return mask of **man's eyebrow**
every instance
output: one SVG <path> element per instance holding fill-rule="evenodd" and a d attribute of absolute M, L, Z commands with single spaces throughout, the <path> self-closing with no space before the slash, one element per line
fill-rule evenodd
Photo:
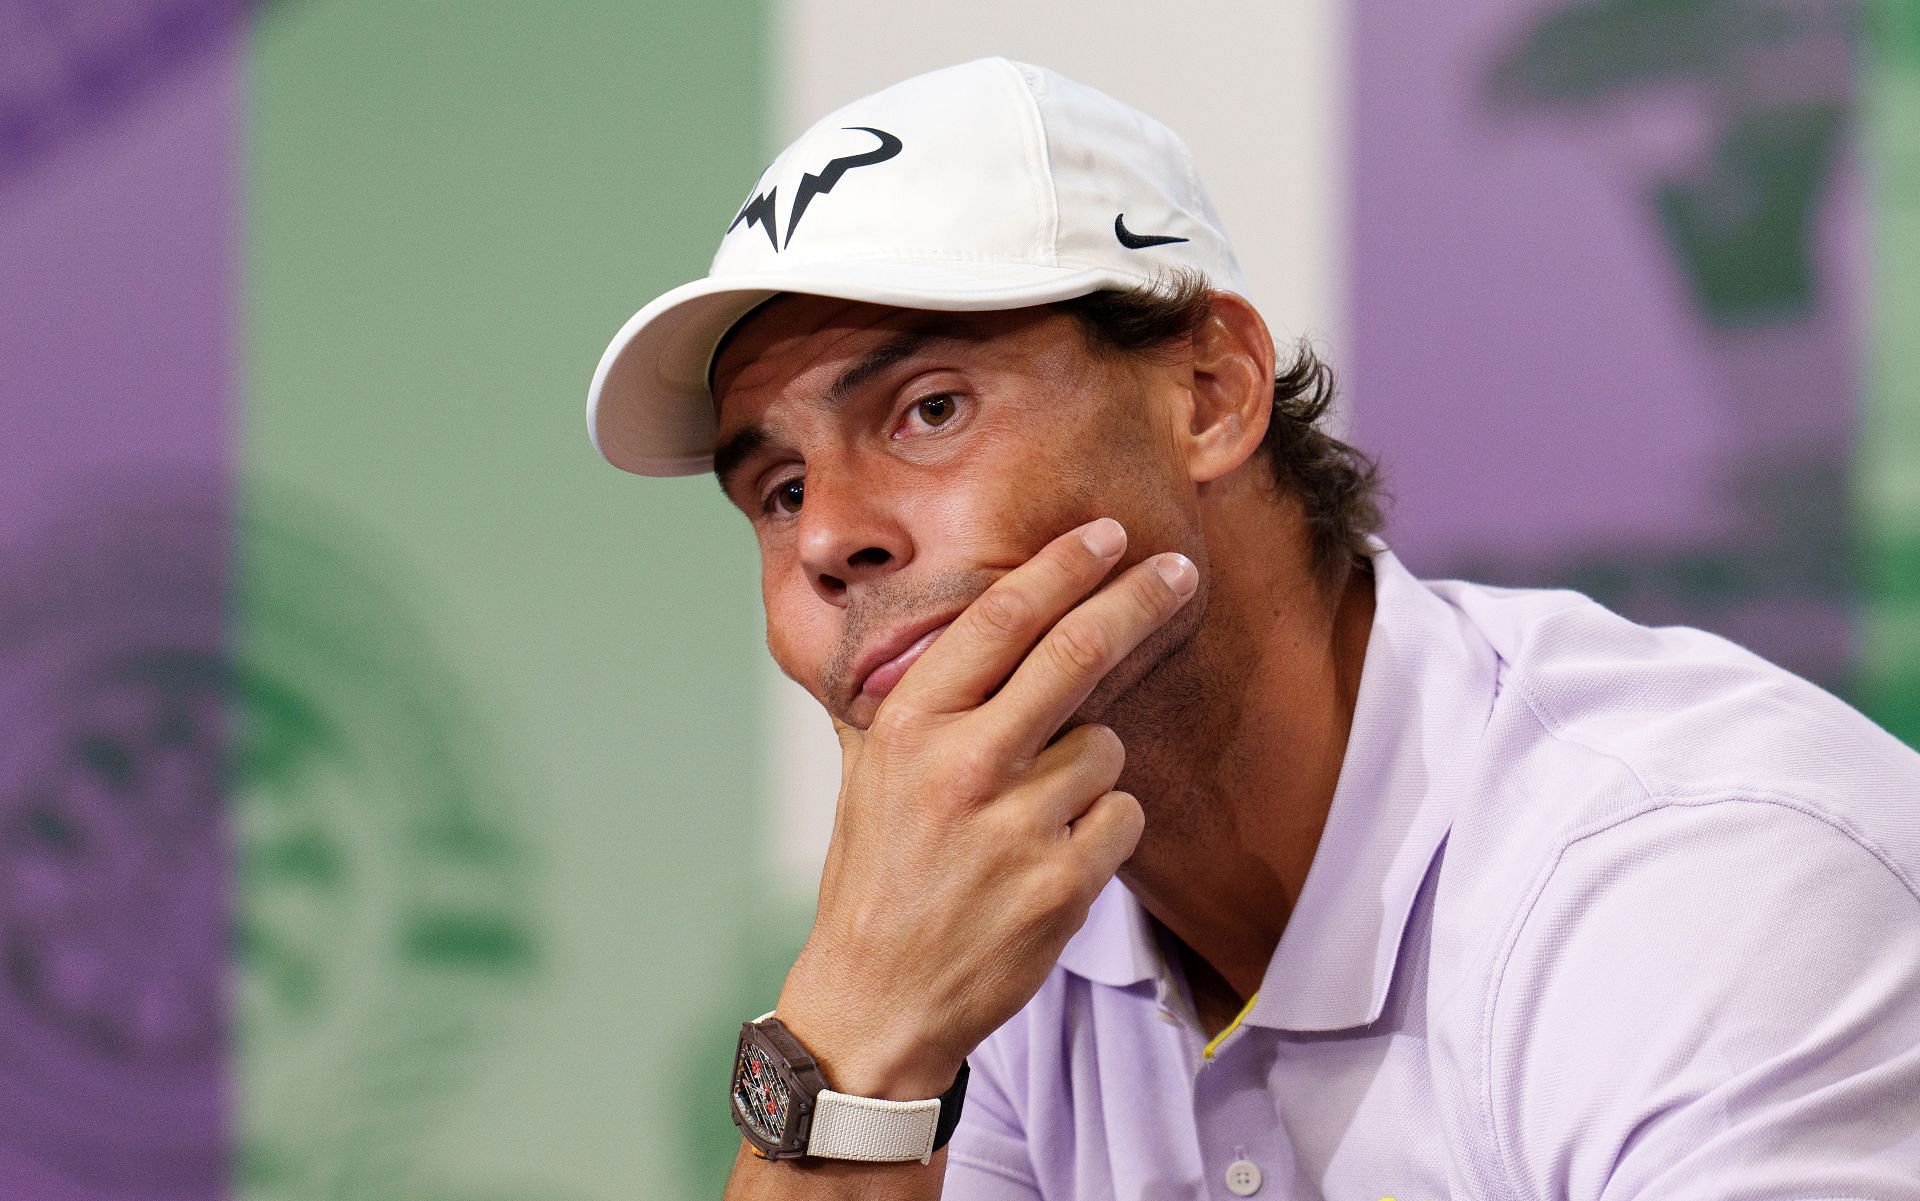
<path fill-rule="evenodd" d="M 949 321 L 933 320 L 904 331 L 868 353 L 839 377 L 825 392 L 824 403 L 831 409 L 843 408 L 857 389 L 899 363 L 937 342 L 965 340 L 966 336 L 962 328 Z"/>
<path fill-rule="evenodd" d="M 844 408 L 855 391 L 878 376 L 935 343 L 974 340 L 966 328 L 948 320 L 932 320 L 902 332 L 869 352 L 837 378 L 824 393 L 823 402 L 832 411 Z M 730 436 L 716 448 L 713 458 L 715 475 L 724 491 L 731 497 L 733 478 L 745 460 L 772 441 L 764 426 L 747 426 Z"/>
<path fill-rule="evenodd" d="M 714 473 L 723 491 L 731 498 L 733 478 L 748 457 L 769 443 L 770 438 L 764 427 L 755 425 L 746 427 L 732 435 L 716 447 L 713 458 Z"/>

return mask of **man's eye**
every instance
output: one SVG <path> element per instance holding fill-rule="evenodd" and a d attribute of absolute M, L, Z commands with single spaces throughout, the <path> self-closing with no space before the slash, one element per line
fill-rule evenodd
<path fill-rule="evenodd" d="M 796 513 L 801 509 L 804 496 L 804 484 L 802 479 L 796 478 L 779 485 L 769 494 L 766 505 L 769 512 L 776 510 L 790 514 Z"/>
<path fill-rule="evenodd" d="M 912 407 L 912 412 L 926 427 L 938 427 L 950 421 L 957 412 L 957 397 L 951 394 L 937 394 L 917 400 Z"/>

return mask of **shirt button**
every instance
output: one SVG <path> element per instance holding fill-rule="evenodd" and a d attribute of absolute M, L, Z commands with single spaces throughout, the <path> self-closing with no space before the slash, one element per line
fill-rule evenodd
<path fill-rule="evenodd" d="M 1229 1191 L 1240 1198 L 1254 1195 L 1260 1188 L 1262 1183 L 1262 1174 L 1258 1165 L 1248 1159 L 1240 1158 L 1229 1164 L 1225 1173 L 1225 1184 Z"/>

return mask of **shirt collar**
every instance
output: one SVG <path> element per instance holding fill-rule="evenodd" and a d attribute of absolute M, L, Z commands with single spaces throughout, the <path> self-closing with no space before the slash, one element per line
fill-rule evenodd
<path fill-rule="evenodd" d="M 1407 920 L 1431 860 L 1444 839 L 1496 692 L 1497 656 L 1466 616 L 1412 576 L 1383 542 L 1373 540 L 1376 602 L 1345 759 L 1307 879 L 1268 967 L 1247 1024 L 1301 1032 L 1345 1029 L 1374 1022 L 1383 1010 Z M 1117 879 L 1108 885 L 1059 959 L 1061 967 L 1095 983 L 1121 987 L 1164 977 L 1164 964 L 1144 909 Z"/>
<path fill-rule="evenodd" d="M 1111 880 L 1096 898 L 1084 923 L 1063 949 L 1058 961 L 1063 968 L 1096 984 L 1122 988 L 1163 977 L 1164 961 L 1156 944 L 1150 917 L 1118 878 Z"/>

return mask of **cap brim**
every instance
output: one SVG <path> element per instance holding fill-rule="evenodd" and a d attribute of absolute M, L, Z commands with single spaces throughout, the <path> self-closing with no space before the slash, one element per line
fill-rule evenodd
<path fill-rule="evenodd" d="M 980 311 L 1018 308 L 1075 298 L 1106 287 L 1127 288 L 1150 281 L 1111 269 L 998 263 L 858 260 L 806 265 L 787 270 L 704 278 L 674 289 L 644 307 L 623 325 L 601 357 L 589 390 L 586 420 L 596 449 L 614 466 L 645 476 L 693 475 L 711 468 L 716 425 L 707 376 L 714 349 L 730 327 L 760 303 L 782 293 L 801 293 L 908 308 L 945 311 Z"/>

